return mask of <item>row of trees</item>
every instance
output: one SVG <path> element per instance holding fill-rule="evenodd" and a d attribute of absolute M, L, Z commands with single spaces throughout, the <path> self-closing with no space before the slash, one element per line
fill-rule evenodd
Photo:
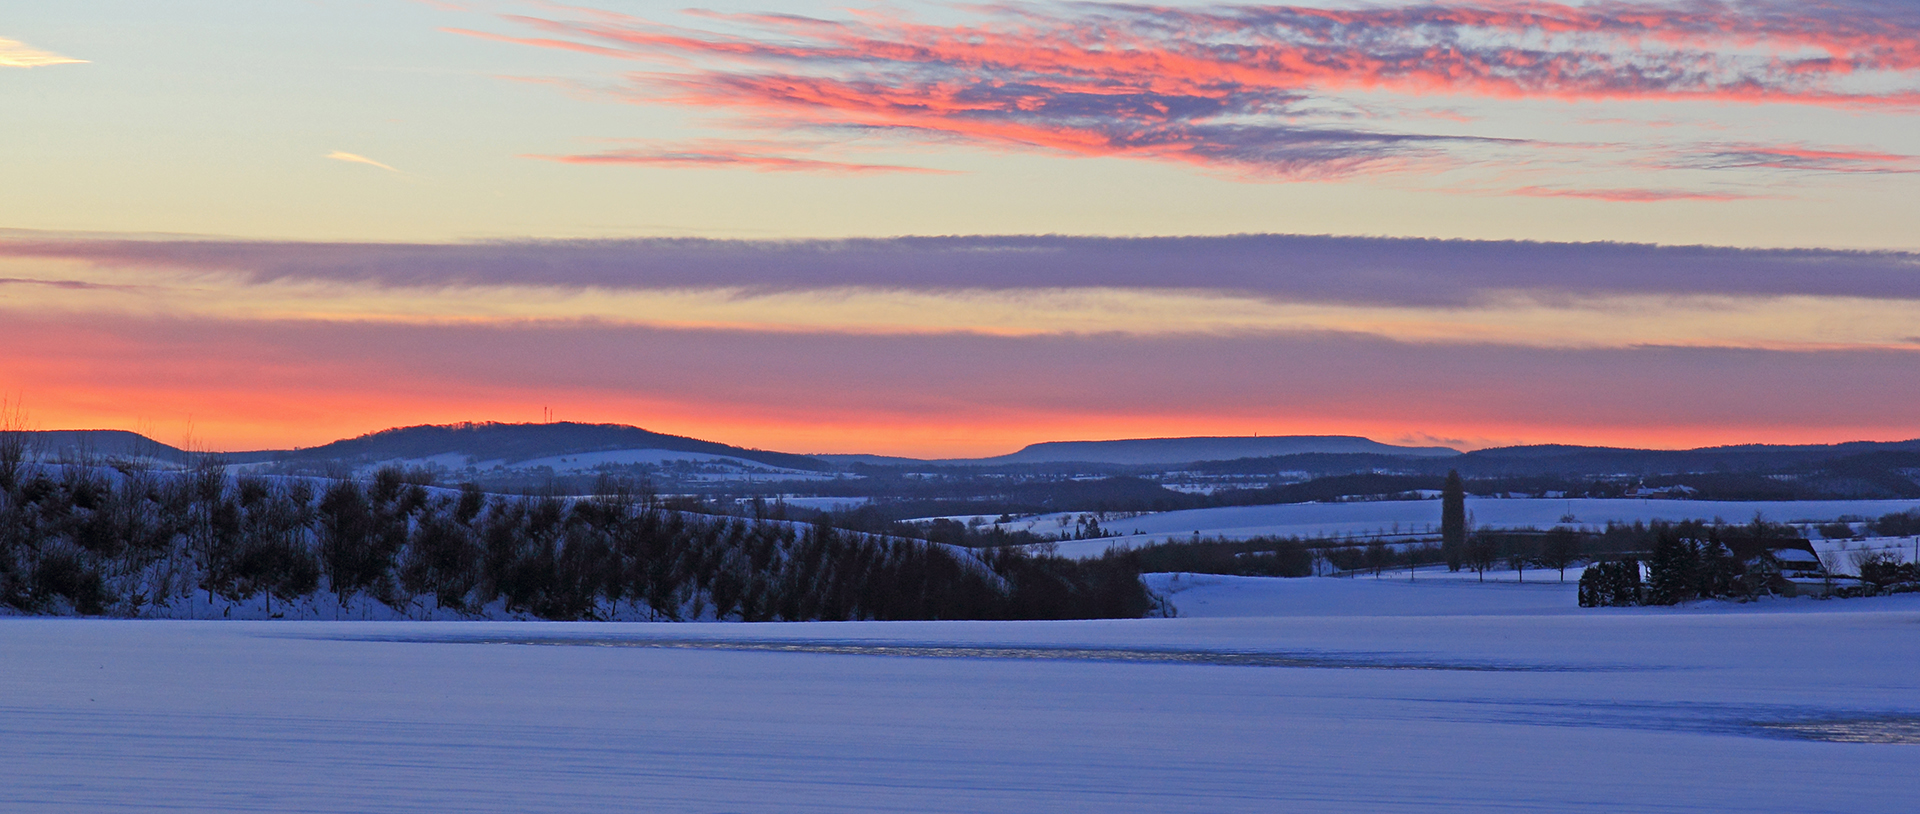
<path fill-rule="evenodd" d="M 1903 512 L 1890 513 L 1864 522 L 1844 520 L 1837 520 L 1821 524 L 1817 528 L 1821 536 L 1828 539 L 1857 539 L 1869 536 L 1888 537 L 1907 537 L 1920 536 L 1920 510 L 1908 510 Z"/>
<path fill-rule="evenodd" d="M 807 524 L 757 517 L 713 516 L 678 510 L 622 483 L 606 481 L 592 498 L 497 496 L 469 486 L 433 488 L 429 479 L 389 468 L 366 481 L 228 475 L 216 465 L 180 472 L 70 465 L 41 467 L 0 458 L 0 604 L 25 612 L 139 615 L 194 615 L 197 610 L 257 601 L 294 615 L 376 601 L 403 613 L 579 619 L 609 618 L 768 620 L 1074 618 L 1142 616 L 1153 607 L 1134 560 L 1121 555 L 1085 562 L 1002 549 L 978 552 L 836 528 L 828 516 Z"/>
<path fill-rule="evenodd" d="M 1144 571 L 1153 572 L 1189 572 L 1257 576 L 1302 577 L 1331 570 L 1370 573 L 1378 577 L 1393 571 L 1415 569 L 1445 562 L 1454 570 L 1488 571 L 1503 567 L 1524 573 L 1529 568 L 1557 569 L 1563 582 L 1566 569 L 1586 558 L 1587 535 L 1565 527 L 1543 532 L 1528 530 L 1501 532 L 1481 530 L 1470 535 L 1459 560 L 1449 561 L 1446 547 L 1429 542 L 1389 543 L 1379 540 L 1361 544 L 1331 540 L 1267 537 L 1233 540 L 1195 536 L 1192 540 L 1168 541 L 1136 548 L 1131 552 Z"/>
<path fill-rule="evenodd" d="M 1583 558 L 1582 534 L 1572 529 L 1557 527 L 1543 534 L 1529 530 L 1499 533 L 1489 530 L 1470 532 L 1466 510 L 1464 482 L 1457 471 L 1450 470 L 1443 485 L 1441 497 L 1442 511 L 1440 555 L 1450 571 L 1473 570 L 1482 577 L 1502 563 L 1519 573 L 1523 581 L 1526 568 L 1536 566 L 1558 571 L 1563 582 L 1566 569 Z"/>
<path fill-rule="evenodd" d="M 1463 543 L 1450 547 L 1443 542 L 1439 558 L 1444 561 L 1450 571 L 1470 570 L 1479 573 L 1483 579 L 1486 572 L 1503 567 L 1519 572 L 1522 582 L 1528 567 L 1556 571 L 1564 582 L 1566 569 L 1585 559 L 1590 535 L 1562 526 L 1542 532 L 1531 529 L 1506 530 L 1502 531 L 1488 529 L 1474 530 Z"/>
<path fill-rule="evenodd" d="M 1316 573 L 1316 552 L 1297 538 L 1256 537 L 1244 540 L 1196 537 L 1186 541 L 1169 541 L 1141 547 L 1128 552 L 1144 571 L 1157 573 L 1180 572 L 1277 577 L 1305 577 Z"/>

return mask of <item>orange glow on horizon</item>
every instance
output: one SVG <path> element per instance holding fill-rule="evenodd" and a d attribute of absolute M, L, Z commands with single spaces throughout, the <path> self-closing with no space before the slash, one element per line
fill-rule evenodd
<path fill-rule="evenodd" d="M 1678 426 L 1606 426 L 1514 424 L 1438 418 L 1420 423 L 1299 416 L 1191 415 L 1067 415 L 1037 411 L 989 416 L 964 424 L 885 414 L 843 416 L 838 420 L 768 415 L 766 411 L 721 404 L 682 404 L 588 393 L 557 394 L 547 401 L 521 394 L 476 392 L 466 397 L 426 398 L 367 392 L 282 391 L 217 393 L 100 388 L 24 394 L 31 429 L 119 429 L 139 432 L 161 442 L 211 453 L 310 447 L 395 427 L 466 422 L 540 423 L 549 409 L 554 421 L 628 424 L 652 431 L 745 447 L 805 454 L 855 453 L 924 458 L 966 458 L 1002 455 L 1039 442 L 1202 436 L 1351 435 L 1402 446 L 1451 446 L 1464 449 L 1533 444 L 1679 449 L 1738 444 L 1821 444 L 1854 441 L 1901 441 L 1920 435 L 1911 428 L 1754 425 Z"/>

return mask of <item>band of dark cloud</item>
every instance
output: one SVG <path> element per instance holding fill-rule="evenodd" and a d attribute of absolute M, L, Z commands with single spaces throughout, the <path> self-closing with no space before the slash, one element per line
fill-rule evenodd
<path fill-rule="evenodd" d="M 312 281 L 412 288 L 516 286 L 622 290 L 736 289 L 766 293 L 852 288 L 923 291 L 1113 288 L 1215 292 L 1285 301 L 1400 306 L 1470 306 L 1513 292 L 1544 299 L 1642 295 L 1755 297 L 1808 296 L 1920 299 L 1920 253 L 1807 249 L 1775 250 L 1612 243 L 1566 243 L 1281 235 L 1182 237 L 979 236 L 767 241 L 668 238 L 421 244 L 257 242 L 210 240 L 91 240 L 17 234 L 0 238 L 0 256 L 74 259 L 104 266 L 234 275 L 253 283 Z"/>

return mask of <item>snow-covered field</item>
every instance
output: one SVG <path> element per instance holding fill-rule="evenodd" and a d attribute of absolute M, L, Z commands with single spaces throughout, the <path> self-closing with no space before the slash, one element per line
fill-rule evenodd
<path fill-rule="evenodd" d="M 1183 613 L 1182 619 L 1007 623 L 618 624 L 203 622 L 0 619 L 0 808 L 9 812 L 129 811 L 458 812 L 634 811 L 663 812 L 1199 812 L 1622 811 L 1911 812 L 1920 784 L 1920 596 L 1838 601 L 1788 600 L 1674 609 L 1577 610 L 1571 585 L 1153 575 Z"/>
<path fill-rule="evenodd" d="M 1880 555 L 1894 562 L 1920 562 L 1920 537 L 1871 537 L 1857 540 L 1812 540 L 1811 544 L 1829 572 L 1839 575 L 1860 576 L 1859 557 L 1870 554 Z"/>
<path fill-rule="evenodd" d="M 1289 504 L 1198 509 L 1149 514 L 1101 523 L 1120 537 L 1059 543 L 1058 554 L 1075 557 L 1097 556 L 1113 545 L 1131 546 L 1186 538 L 1197 532 L 1205 536 L 1238 539 L 1260 536 L 1324 537 L 1385 535 L 1437 531 L 1441 508 L 1438 500 Z M 1844 517 L 1876 518 L 1885 514 L 1920 508 L 1920 500 L 1791 501 L 1771 502 L 1703 501 L 1662 499 L 1591 499 L 1468 498 L 1467 507 L 1475 525 L 1505 528 L 1523 527 L 1548 528 L 1563 524 L 1597 529 L 1610 522 L 1708 520 L 1720 519 L 1733 523 L 1749 522 L 1757 513 L 1771 521 L 1795 523 L 1821 523 Z M 1043 535 L 1073 529 L 1073 514 L 1022 518 L 1006 525 L 1009 530 L 1028 529 Z M 1063 516 L 1070 518 L 1064 527 L 1058 520 Z"/>

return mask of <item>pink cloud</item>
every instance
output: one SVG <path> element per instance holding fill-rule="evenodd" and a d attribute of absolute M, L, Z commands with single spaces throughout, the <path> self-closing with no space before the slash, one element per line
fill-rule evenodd
<path fill-rule="evenodd" d="M 958 141 L 992 148 L 1181 162 L 1255 178 L 1312 179 L 1457 166 L 1473 154 L 1517 147 L 1516 142 L 1298 124 L 1293 114 L 1330 95 L 1356 91 L 1510 99 L 1661 100 L 1904 108 L 1920 107 L 1920 12 L 1892 5 L 1782 2 L 1696 3 L 1683 6 L 1485 2 L 1394 8 L 1322 9 L 1282 6 L 1174 8 L 1093 3 L 977 7 L 963 23 L 924 24 L 883 8 L 833 20 L 770 14 L 693 14 L 693 27 L 602 11 L 559 9 L 502 18 L 541 37 L 462 33 L 651 62 L 662 69 L 632 75 L 625 94 L 636 100 L 734 112 L 742 126 L 785 131 L 847 129 L 931 142 Z"/>
<path fill-rule="evenodd" d="M 1575 198 L 1617 202 L 1631 202 L 1635 203 L 1677 201 L 1729 201 L 1749 199 L 1757 196 L 1738 193 L 1722 193 L 1667 189 L 1648 189 L 1628 188 L 1592 189 L 1527 186 L 1505 191 L 1505 194 L 1532 197 L 1548 197 Z"/>
<path fill-rule="evenodd" d="M 624 49 L 600 46 L 560 39 L 513 37 L 464 28 L 450 27 L 441 29 L 445 32 L 501 42 L 564 50 L 616 58 L 629 59 L 636 58 L 633 53 Z"/>
<path fill-rule="evenodd" d="M 715 142 L 693 142 L 683 144 L 613 150 L 596 153 L 571 155 L 535 155 L 527 157 L 573 164 L 602 164 L 677 167 L 734 167 L 763 171 L 788 172 L 818 172 L 832 174 L 884 174 L 888 173 L 957 174 L 944 170 L 896 165 L 860 163 L 801 157 L 754 151 Z"/>

